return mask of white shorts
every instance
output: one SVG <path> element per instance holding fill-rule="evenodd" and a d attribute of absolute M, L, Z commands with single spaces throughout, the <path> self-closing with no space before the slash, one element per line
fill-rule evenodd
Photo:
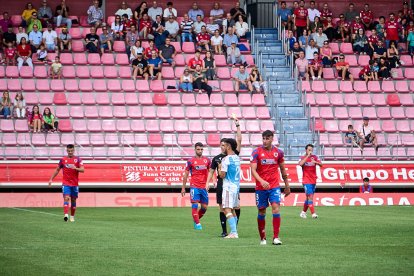
<path fill-rule="evenodd" d="M 236 207 L 239 207 L 239 192 L 237 187 L 231 187 L 224 185 L 223 188 L 222 198 L 222 202 L 223 208 L 228 208 L 232 209 Z"/>

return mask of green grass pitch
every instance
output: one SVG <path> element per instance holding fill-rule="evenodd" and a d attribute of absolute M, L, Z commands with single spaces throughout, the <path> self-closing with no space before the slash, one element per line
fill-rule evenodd
<path fill-rule="evenodd" d="M 282 225 L 280 237 L 284 245 L 275 247 L 270 244 L 272 232 L 271 215 L 267 216 L 268 246 L 259 246 L 255 207 L 242 208 L 238 240 L 226 240 L 219 238 L 220 230 L 217 207 L 209 208 L 202 221 L 203 231 L 194 231 L 190 208 L 78 208 L 75 223 L 63 222 L 62 208 L 28 209 L 0 209 L 0 275 L 210 275 L 414 275 L 414 207 L 318 207 L 319 220 L 299 218 L 300 207 L 282 207 Z"/>

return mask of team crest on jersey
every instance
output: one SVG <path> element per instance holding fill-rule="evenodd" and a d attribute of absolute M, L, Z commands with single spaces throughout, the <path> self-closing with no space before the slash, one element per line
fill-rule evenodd
<path fill-rule="evenodd" d="M 276 151 L 274 154 L 275 159 L 276 158 L 278 157 L 278 153 Z"/>
<path fill-rule="evenodd" d="M 202 160 L 205 162 L 203 163 L 207 163 L 207 160 L 206 159 Z"/>
<path fill-rule="evenodd" d="M 76 159 L 74 159 L 74 161 L 76 164 L 78 160 Z"/>

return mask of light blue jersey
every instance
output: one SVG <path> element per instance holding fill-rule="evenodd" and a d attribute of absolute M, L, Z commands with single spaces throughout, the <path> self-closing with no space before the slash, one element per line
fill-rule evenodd
<path fill-rule="evenodd" d="M 223 187 L 227 187 L 232 189 L 236 189 L 236 191 L 239 191 L 240 185 L 240 159 L 238 155 L 234 154 L 233 155 L 229 155 L 223 158 L 222 163 L 221 171 L 226 172 L 226 176 L 223 180 Z"/>

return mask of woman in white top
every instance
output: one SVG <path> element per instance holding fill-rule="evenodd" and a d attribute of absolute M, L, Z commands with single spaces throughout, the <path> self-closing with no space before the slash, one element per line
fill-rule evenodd
<path fill-rule="evenodd" d="M 123 40 L 123 25 L 121 20 L 121 16 L 117 15 L 116 14 L 115 20 L 111 25 L 111 29 L 113 33 L 114 39 L 117 40 Z"/>
<path fill-rule="evenodd" d="M 180 78 L 180 84 L 179 86 L 182 91 L 188 92 L 192 92 L 193 90 L 193 76 L 194 75 L 190 74 L 189 69 L 185 69 L 183 74 Z"/>
<path fill-rule="evenodd" d="M 16 113 L 16 117 L 19 118 L 24 118 L 26 115 L 26 105 L 22 92 L 18 92 L 15 97 L 14 102 L 14 109 Z"/>
<path fill-rule="evenodd" d="M 236 33 L 236 34 L 238 37 L 239 38 L 245 38 L 246 32 L 250 31 L 249 30 L 248 24 L 245 21 L 244 23 L 243 17 L 244 16 L 240 15 L 238 16 L 238 20 L 235 25 Z"/>
<path fill-rule="evenodd" d="M 140 40 L 136 40 L 135 45 L 131 47 L 131 51 L 130 62 L 131 62 L 137 58 L 137 54 L 139 53 L 143 54 L 144 53 L 144 49 L 141 45 L 141 41 Z"/>
<path fill-rule="evenodd" d="M 215 53 L 218 54 L 222 54 L 222 45 L 223 39 L 220 35 L 219 30 L 217 30 L 214 32 L 214 36 L 212 36 L 210 40 L 211 40 L 211 46 L 212 46 Z"/>

